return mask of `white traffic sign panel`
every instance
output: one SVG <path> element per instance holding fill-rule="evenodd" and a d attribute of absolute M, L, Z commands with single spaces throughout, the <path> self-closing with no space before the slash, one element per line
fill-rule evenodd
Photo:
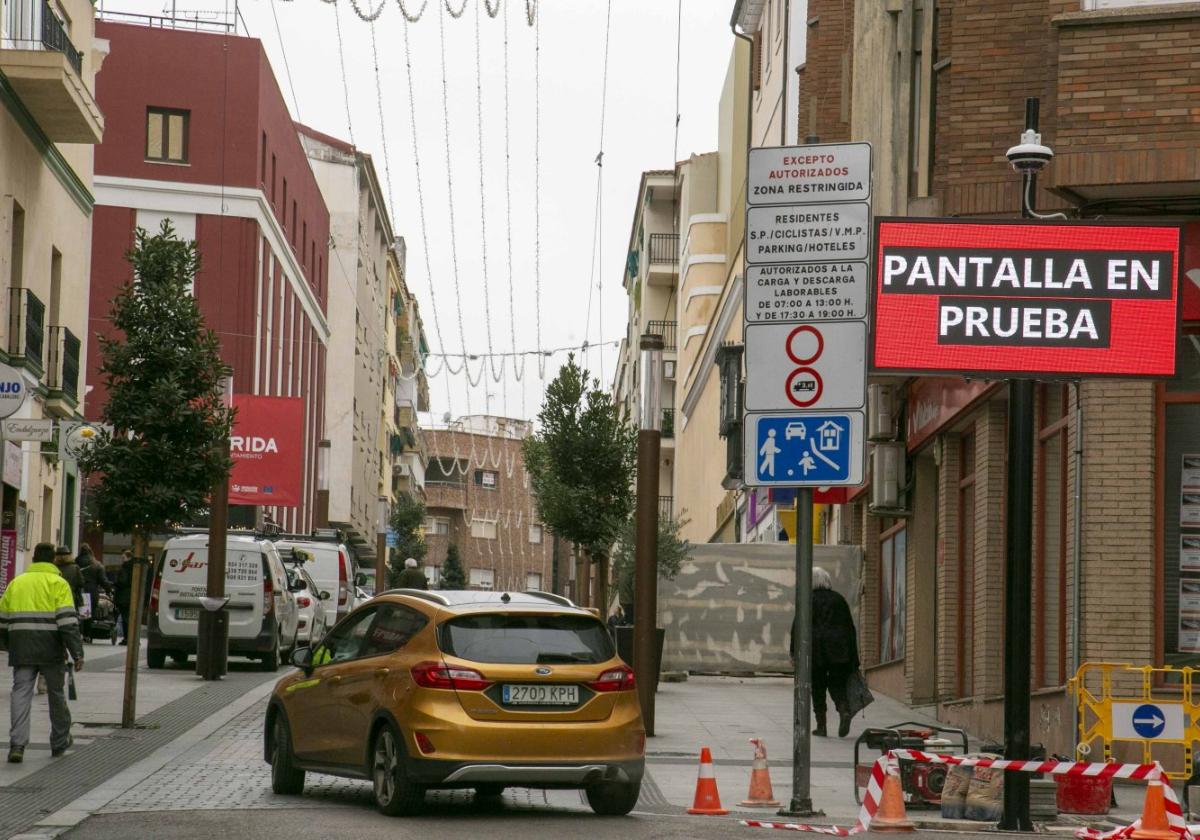
<path fill-rule="evenodd" d="M 819 262 L 811 263 L 748 266 L 746 274 L 744 316 L 748 323 L 767 323 L 862 319 L 866 317 L 868 293 L 868 272 L 866 262 Z"/>
<path fill-rule="evenodd" d="M 0 418 L 8 418 L 22 407 L 27 395 L 28 389 L 22 372 L 6 364 L 0 364 Z"/>
<path fill-rule="evenodd" d="M 870 205 L 864 201 L 853 203 L 750 207 L 747 211 L 746 257 L 748 264 L 789 263 L 802 261 L 865 260 L 868 256 Z"/>
<path fill-rule="evenodd" d="M 1164 740 L 1179 741 L 1185 738 L 1184 715 L 1183 707 L 1180 703 L 1136 701 L 1132 702 L 1112 702 L 1111 707 L 1113 740 Z"/>
<path fill-rule="evenodd" d="M 749 151 L 747 204 L 754 205 L 787 205 L 821 201 L 860 201 L 869 199 L 871 190 L 871 146 L 867 143 L 819 144 L 803 146 L 755 148 Z"/>
<path fill-rule="evenodd" d="M 854 321 L 819 324 L 789 324 L 747 325 L 745 329 L 746 364 L 755 374 L 746 378 L 745 406 L 748 411 L 770 411 L 803 409 L 819 411 L 861 408 L 864 404 L 866 324 Z"/>
<path fill-rule="evenodd" d="M 747 483 L 756 486 L 854 486 L 863 482 L 863 433 L 864 413 L 860 411 L 840 412 L 748 413 L 745 417 L 745 459 Z"/>

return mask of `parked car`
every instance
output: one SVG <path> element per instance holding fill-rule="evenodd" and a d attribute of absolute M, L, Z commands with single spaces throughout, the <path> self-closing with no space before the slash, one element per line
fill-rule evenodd
<path fill-rule="evenodd" d="M 301 794 L 308 771 L 372 780 L 375 805 L 386 815 L 403 815 L 418 811 L 427 788 L 473 788 L 477 796 L 497 796 L 508 786 L 582 789 L 596 814 L 624 815 L 636 805 L 644 770 L 645 733 L 631 669 L 618 658 L 606 628 L 596 616 L 561 597 L 544 593 L 434 591 L 419 593 L 381 593 L 340 622 L 315 649 L 298 648 L 292 660 L 299 670 L 277 683 L 265 715 L 264 758 L 271 764 L 273 790 L 280 794 Z"/>
<path fill-rule="evenodd" d="M 228 633 L 230 654 L 259 660 L 264 670 L 275 671 L 295 647 L 298 628 L 297 608 L 279 552 L 271 542 L 246 533 L 232 532 L 227 535 L 225 590 L 228 597 L 229 627 Z M 162 668 L 168 655 L 179 664 L 185 664 L 189 655 L 196 653 L 201 602 L 207 591 L 208 543 L 207 533 L 170 538 L 156 564 L 150 592 L 147 661 L 149 668 Z"/>
<path fill-rule="evenodd" d="M 282 539 L 275 543 L 283 555 L 300 550 L 309 556 L 304 566 L 320 589 L 329 592 L 333 597 L 322 602 L 326 615 L 327 625 L 331 627 L 343 618 L 355 607 L 354 574 L 349 553 L 345 545 L 334 541 Z"/>
<path fill-rule="evenodd" d="M 328 628 L 326 614 L 322 602 L 332 597 L 330 593 L 320 589 L 311 576 L 301 564 L 293 564 L 286 567 L 290 589 L 296 601 L 298 614 L 297 646 L 309 646 L 320 641 Z"/>

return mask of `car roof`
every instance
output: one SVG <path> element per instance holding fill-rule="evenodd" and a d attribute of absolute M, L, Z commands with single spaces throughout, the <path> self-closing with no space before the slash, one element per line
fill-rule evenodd
<path fill-rule="evenodd" d="M 379 594 L 377 598 L 401 601 L 409 599 L 415 599 L 435 604 L 450 613 L 463 613 L 483 611 L 511 610 L 524 612 L 537 611 L 583 615 L 595 617 L 592 612 L 575 604 L 563 596 L 535 590 L 527 591 L 434 590 L 406 589 L 392 589 Z"/>
<path fill-rule="evenodd" d="M 199 547 L 208 548 L 209 534 L 190 534 L 182 536 L 172 537 L 163 545 L 165 549 L 180 547 L 188 548 Z M 246 547 L 252 546 L 262 548 L 271 543 L 248 533 L 228 532 L 226 538 L 227 545 L 236 543 Z"/>

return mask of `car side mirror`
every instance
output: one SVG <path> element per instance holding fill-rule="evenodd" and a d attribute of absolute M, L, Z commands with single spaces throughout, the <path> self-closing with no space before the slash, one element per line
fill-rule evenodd
<path fill-rule="evenodd" d="M 291 659 L 292 665 L 303 670 L 309 674 L 313 669 L 313 662 L 312 664 L 313 653 L 312 649 L 308 647 L 301 647 L 296 649 L 292 652 Z"/>
<path fill-rule="evenodd" d="M 324 601 L 325 600 L 329 600 L 332 596 L 330 592 L 324 590 L 320 591 L 318 596 L 320 600 Z"/>

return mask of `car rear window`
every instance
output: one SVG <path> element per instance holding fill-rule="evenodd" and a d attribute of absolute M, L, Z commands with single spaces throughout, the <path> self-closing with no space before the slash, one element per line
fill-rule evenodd
<path fill-rule="evenodd" d="M 476 662 L 506 664 L 568 663 L 598 663 L 613 658 L 614 651 L 611 639 L 605 627 L 594 619 L 581 616 L 559 615 L 519 615 L 485 614 L 456 617 L 443 624 L 439 632 L 439 643 L 443 653 Z"/>

